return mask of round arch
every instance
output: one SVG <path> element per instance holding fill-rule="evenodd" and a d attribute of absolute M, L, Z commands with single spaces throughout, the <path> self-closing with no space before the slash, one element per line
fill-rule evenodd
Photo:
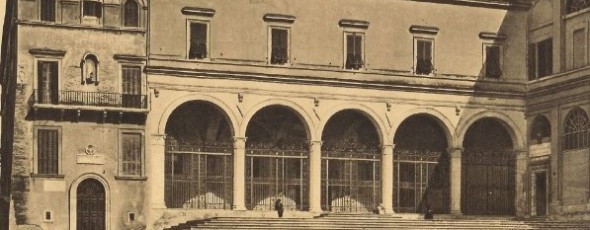
<path fill-rule="evenodd" d="M 429 108 L 423 107 L 425 108 L 417 108 L 406 111 L 401 114 L 398 118 L 402 118 L 396 120 L 389 131 L 389 135 L 391 135 L 386 138 L 389 140 L 394 140 L 396 132 L 399 128 L 401 124 L 409 118 L 416 115 L 425 115 L 433 119 L 440 127 L 443 131 L 447 139 L 447 146 L 451 147 L 453 144 L 454 135 L 450 132 L 455 129 L 455 127 L 452 123 L 448 117 L 441 112 L 433 108 Z"/>
<path fill-rule="evenodd" d="M 527 138 L 530 140 L 534 140 L 537 139 L 540 141 L 544 138 L 552 136 L 551 135 L 551 124 L 547 116 L 542 114 L 538 114 L 533 117 L 532 121 L 527 129 L 528 130 L 528 134 Z"/>
<path fill-rule="evenodd" d="M 483 118 L 494 118 L 498 120 L 504 127 L 509 134 L 514 145 L 514 149 L 524 149 L 525 143 L 526 143 L 525 138 L 526 139 L 522 131 L 514 121 L 508 116 L 504 114 L 496 112 L 486 110 L 475 114 L 464 119 L 460 120 L 460 121 L 457 127 L 455 142 L 453 146 L 462 146 L 464 139 L 469 127 L 479 120 Z"/>
<path fill-rule="evenodd" d="M 231 124 L 230 125 L 232 133 L 235 137 L 236 133 L 236 130 L 239 130 L 238 121 L 237 117 L 233 111 L 229 106 L 222 101 L 214 97 L 202 95 L 185 95 L 174 100 L 164 109 L 160 116 L 157 129 L 157 134 L 164 134 L 166 129 L 167 122 L 170 116 L 178 107 L 187 102 L 194 101 L 201 101 L 210 103 L 219 108 L 222 113 L 226 116 Z"/>
<path fill-rule="evenodd" d="M 343 103 L 333 107 L 322 117 L 321 122 L 319 126 L 317 131 L 321 136 L 327 124 L 334 115 L 339 112 L 346 110 L 351 110 L 359 112 L 365 116 L 374 124 L 377 134 L 379 138 L 380 144 L 388 143 L 392 142 L 386 138 L 390 136 L 386 131 L 387 131 L 385 123 L 380 116 L 378 116 L 376 112 L 368 106 L 360 104 L 347 104 Z"/>
<path fill-rule="evenodd" d="M 79 184 L 87 179 L 94 179 L 100 182 L 104 188 L 105 192 L 105 229 L 107 230 L 111 229 L 110 224 L 110 209 L 111 211 L 110 192 L 111 190 L 108 181 L 101 176 L 97 174 L 93 173 L 88 173 L 82 175 L 74 180 L 70 186 L 69 191 L 69 208 L 70 214 L 69 212 L 70 225 L 69 230 L 76 230 L 77 218 L 77 191 Z"/>
<path fill-rule="evenodd" d="M 256 113 L 267 107 L 272 106 L 283 106 L 294 112 L 300 118 L 306 129 L 308 136 L 311 140 L 315 140 L 319 137 L 315 131 L 316 122 L 312 118 L 309 113 L 307 113 L 303 107 L 292 101 L 284 99 L 270 99 L 261 102 L 252 107 L 244 116 L 242 122 L 239 127 L 238 135 L 245 138 L 248 125 Z"/>

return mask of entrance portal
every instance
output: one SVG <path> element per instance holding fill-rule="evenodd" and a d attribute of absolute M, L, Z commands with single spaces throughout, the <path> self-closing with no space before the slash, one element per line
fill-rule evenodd
<path fill-rule="evenodd" d="M 539 216 L 545 216 L 547 211 L 547 177 L 546 172 L 537 172 L 539 173 L 535 173 L 535 197 L 536 215 Z"/>
<path fill-rule="evenodd" d="M 77 188 L 76 212 L 77 229 L 94 230 L 105 230 L 105 190 L 103 185 L 98 181 L 94 179 L 86 179 L 79 184 Z"/>
<path fill-rule="evenodd" d="M 436 213 L 448 213 L 449 207 L 449 166 L 446 135 L 434 118 L 427 115 L 414 115 L 405 120 L 400 126 L 396 132 L 394 142 L 395 146 L 394 157 L 394 186 L 393 203 L 394 211 L 400 213 L 423 213 L 425 208 L 429 207 Z"/>
<path fill-rule="evenodd" d="M 323 210 L 335 212 L 370 212 L 381 200 L 380 186 L 381 157 L 379 149 L 379 139 L 373 124 L 364 116 L 354 111 L 343 111 L 334 115 L 328 122 L 322 136 L 323 143 L 322 148 L 322 184 L 321 205 Z"/>
<path fill-rule="evenodd" d="M 515 215 L 515 159 L 511 137 L 504 127 L 502 123 L 492 118 L 484 118 L 474 123 L 467 131 L 464 142 L 464 151 L 462 157 L 462 210 L 464 214 L 487 215 Z"/>

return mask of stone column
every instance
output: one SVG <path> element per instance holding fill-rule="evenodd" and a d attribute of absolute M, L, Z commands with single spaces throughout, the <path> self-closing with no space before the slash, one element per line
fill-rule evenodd
<path fill-rule="evenodd" d="M 165 140 L 166 136 L 163 134 L 151 134 L 151 141 L 149 158 L 148 162 L 150 163 L 149 168 L 149 175 L 151 203 L 152 208 L 157 209 L 166 209 L 165 200 L 165 193 L 164 195 L 165 187 Z"/>
<path fill-rule="evenodd" d="M 309 211 L 318 213 L 322 211 L 321 208 L 321 147 L 322 141 L 310 141 L 309 166 Z"/>
<path fill-rule="evenodd" d="M 246 165 L 245 156 L 245 149 L 246 137 L 234 137 L 234 146 L 233 169 L 233 210 L 246 210 L 245 203 L 245 163 Z"/>
<path fill-rule="evenodd" d="M 450 158 L 450 195 L 451 199 L 450 211 L 451 214 L 460 215 L 462 214 L 461 209 L 461 177 L 462 173 L 461 168 L 462 164 L 461 159 L 463 148 L 449 148 L 448 151 Z"/>
<path fill-rule="evenodd" d="M 516 157 L 515 172 L 516 179 L 515 177 L 515 209 L 516 215 L 520 217 L 526 215 L 527 205 L 527 200 L 528 198 L 526 189 L 528 186 L 524 183 L 528 183 L 527 172 L 528 165 L 527 160 L 528 158 L 526 150 L 515 150 Z"/>
<path fill-rule="evenodd" d="M 385 214 L 394 213 L 393 208 L 393 182 L 394 178 L 393 161 L 393 156 L 394 144 L 385 144 L 382 148 L 381 177 L 382 179 L 381 184 L 382 204 Z"/>

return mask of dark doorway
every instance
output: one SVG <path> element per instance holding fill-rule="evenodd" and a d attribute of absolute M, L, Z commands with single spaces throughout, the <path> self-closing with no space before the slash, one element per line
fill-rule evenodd
<path fill-rule="evenodd" d="M 503 123 L 493 118 L 484 118 L 474 123 L 468 130 L 463 144 L 465 149 L 462 156 L 462 210 L 464 214 L 481 215 L 515 215 L 515 159 L 512 140 Z"/>
<path fill-rule="evenodd" d="M 102 184 L 98 181 L 94 179 L 86 179 L 79 184 L 77 190 L 77 229 L 92 230 L 105 230 L 105 190 Z"/>
<path fill-rule="evenodd" d="M 546 172 L 539 172 L 535 174 L 535 195 L 536 211 L 536 215 L 539 216 L 544 216 L 548 213 L 546 213 L 547 207 L 547 179 Z"/>

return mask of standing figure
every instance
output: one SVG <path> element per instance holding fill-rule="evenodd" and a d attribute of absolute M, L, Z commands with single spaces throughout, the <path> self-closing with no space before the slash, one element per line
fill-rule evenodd
<path fill-rule="evenodd" d="M 424 218 L 424 219 L 431 220 L 433 219 L 433 211 L 429 204 L 427 204 L 426 207 Z"/>
<path fill-rule="evenodd" d="M 275 207 L 274 207 L 275 209 L 278 213 L 278 217 L 282 217 L 283 215 L 283 210 L 284 212 L 282 200 L 281 199 L 277 199 L 275 202 Z"/>

